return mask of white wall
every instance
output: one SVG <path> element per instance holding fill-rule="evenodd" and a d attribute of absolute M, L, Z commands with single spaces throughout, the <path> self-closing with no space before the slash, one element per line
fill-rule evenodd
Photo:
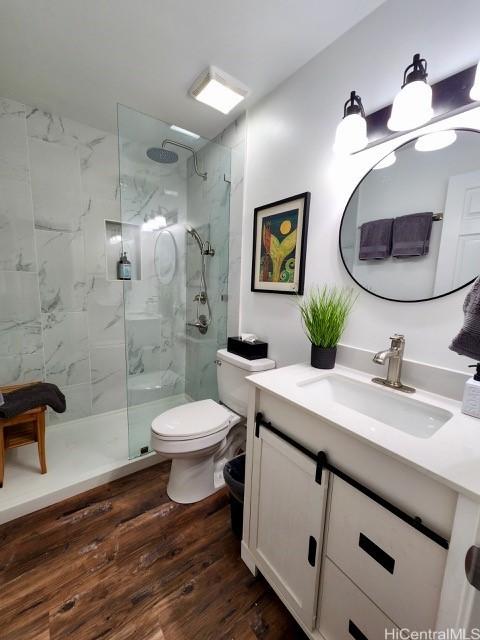
<path fill-rule="evenodd" d="M 480 57 L 480 41 L 478 34 L 480 7 L 478 0 L 390 0 L 295 74 L 249 112 L 242 273 L 241 330 L 256 333 L 270 343 L 270 355 L 281 365 L 309 359 L 309 345 L 302 332 L 294 300 L 289 296 L 250 292 L 253 207 L 308 190 L 312 193 L 306 269 L 306 287 L 316 283 L 354 284 L 343 268 L 338 250 L 338 231 L 342 213 L 350 194 L 365 171 L 387 152 L 377 148 L 341 162 L 335 160 L 332 151 L 334 133 L 349 91 L 355 88 L 362 96 L 366 110 L 370 112 L 390 102 L 401 84 L 403 70 L 417 50 L 428 59 L 432 82 L 477 62 Z M 406 358 L 462 370 L 469 362 L 448 350 L 448 345 L 462 323 L 462 305 L 466 290 L 439 300 L 413 304 L 387 302 L 360 290 L 360 295 L 343 340 L 345 344 L 372 350 L 383 348 L 394 330 L 407 336 Z"/>

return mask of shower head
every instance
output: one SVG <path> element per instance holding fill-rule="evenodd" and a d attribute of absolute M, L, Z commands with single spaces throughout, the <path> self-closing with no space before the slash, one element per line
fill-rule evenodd
<path fill-rule="evenodd" d="M 146 153 L 148 158 L 158 163 L 165 164 L 177 163 L 179 157 L 177 153 L 166 149 L 166 145 L 172 145 L 189 151 L 193 157 L 193 167 L 196 174 L 204 180 L 207 180 L 207 172 L 203 173 L 199 171 L 197 160 L 197 155 L 195 151 L 192 147 L 176 141 L 168 139 L 163 139 L 161 147 L 153 147 L 148 149 Z"/>
<path fill-rule="evenodd" d="M 178 162 L 178 155 L 176 152 L 163 148 L 156 147 L 152 147 L 147 150 L 146 154 L 148 158 L 158 163 L 163 164 L 172 164 Z"/>
<path fill-rule="evenodd" d="M 199 247 L 201 252 L 203 252 L 203 248 L 204 244 L 203 241 L 197 231 L 191 225 L 187 224 L 185 224 L 185 228 L 188 234 L 192 236 L 196 241 Z"/>

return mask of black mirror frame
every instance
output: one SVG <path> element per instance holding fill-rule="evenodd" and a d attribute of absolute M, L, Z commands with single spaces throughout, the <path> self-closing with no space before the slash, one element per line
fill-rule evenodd
<path fill-rule="evenodd" d="M 445 293 L 427 298 L 423 298 L 410 300 L 404 300 L 383 296 L 368 289 L 355 278 L 348 268 L 343 254 L 341 242 L 342 230 L 348 207 L 354 195 L 361 184 L 370 174 L 379 163 L 392 153 L 397 151 L 418 139 L 421 135 L 417 135 L 392 150 L 384 156 L 374 165 L 367 172 L 356 185 L 349 198 L 344 209 L 340 223 L 338 239 L 338 246 L 343 265 L 350 278 L 362 289 L 368 293 L 378 298 L 388 301 L 411 304 L 412 303 L 426 302 L 442 298 L 461 290 L 475 282 L 476 276 L 463 285 Z M 442 130 L 465 131 L 480 134 L 480 130 L 466 127 L 449 127 Z M 428 135 L 427 133 L 422 135 Z"/>

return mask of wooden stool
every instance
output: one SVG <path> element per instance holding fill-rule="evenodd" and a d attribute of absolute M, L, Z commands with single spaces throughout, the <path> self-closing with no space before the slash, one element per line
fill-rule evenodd
<path fill-rule="evenodd" d="M 46 406 L 40 406 L 11 418 L 0 418 L 0 487 L 3 486 L 5 459 L 5 450 L 37 442 L 41 473 L 43 474 L 47 473 L 45 442 L 45 416 Z M 35 383 L 28 383 L 30 384 L 16 385 L 5 387 L 0 387 L 0 393 L 7 393 L 11 391 L 30 386 Z"/>

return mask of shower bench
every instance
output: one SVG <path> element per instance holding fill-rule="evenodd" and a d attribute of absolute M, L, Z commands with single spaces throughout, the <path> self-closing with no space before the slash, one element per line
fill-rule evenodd
<path fill-rule="evenodd" d="M 6 450 L 37 442 L 41 474 L 47 473 L 46 459 L 45 438 L 45 416 L 46 406 L 40 406 L 20 414 L 11 418 L 0 418 L 0 489 L 3 485 L 5 461 L 5 454 Z M 22 388 L 27 387 L 34 383 L 23 384 L 0 387 L 0 393 L 7 393 Z"/>

